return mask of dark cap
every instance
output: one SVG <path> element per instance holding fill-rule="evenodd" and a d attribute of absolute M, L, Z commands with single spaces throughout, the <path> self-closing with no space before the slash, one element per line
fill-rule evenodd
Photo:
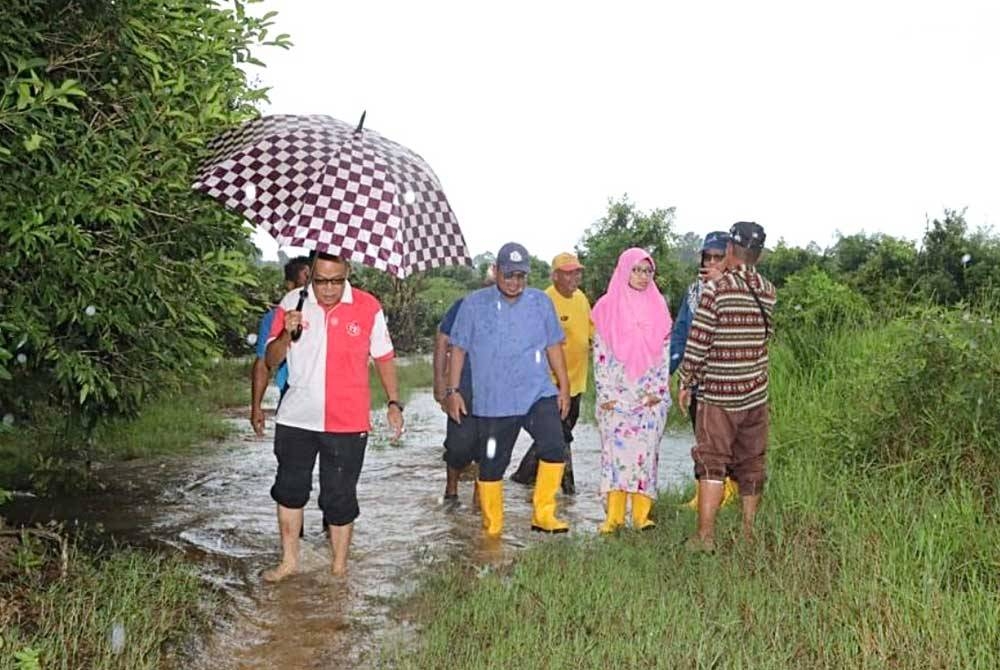
<path fill-rule="evenodd" d="M 510 242 L 503 245 L 496 256 L 496 266 L 500 273 L 507 274 L 514 272 L 519 272 L 528 273 L 530 269 L 530 256 L 526 249 L 520 244 L 514 242 Z"/>
<path fill-rule="evenodd" d="M 754 250 L 763 249 L 766 237 L 764 230 L 761 226 L 754 222 L 741 222 L 734 223 L 729 232 L 729 235 L 732 242 L 739 246 Z"/>
<path fill-rule="evenodd" d="M 730 239 L 729 234 L 725 231 L 714 231 L 705 236 L 701 251 L 714 250 L 718 250 L 725 251 L 727 244 Z"/>

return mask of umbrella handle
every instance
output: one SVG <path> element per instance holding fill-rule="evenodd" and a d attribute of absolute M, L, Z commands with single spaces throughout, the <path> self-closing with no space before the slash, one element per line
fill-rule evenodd
<path fill-rule="evenodd" d="M 306 298 L 308 294 L 308 289 L 304 286 L 300 292 L 298 303 L 295 311 L 301 312 Z M 302 333 L 302 327 L 301 322 L 294 331 L 290 335 L 291 341 L 294 342 L 298 341 Z"/>

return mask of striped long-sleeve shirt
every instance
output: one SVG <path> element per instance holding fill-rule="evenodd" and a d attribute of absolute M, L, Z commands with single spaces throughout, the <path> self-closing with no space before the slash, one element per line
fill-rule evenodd
<path fill-rule="evenodd" d="M 751 266 L 741 265 L 727 272 L 718 280 L 705 285 L 693 320 L 680 373 L 680 384 L 687 387 L 698 386 L 699 400 L 733 411 L 746 410 L 768 402 L 768 356 L 767 343 L 773 331 L 773 314 L 776 297 L 774 286 Z"/>

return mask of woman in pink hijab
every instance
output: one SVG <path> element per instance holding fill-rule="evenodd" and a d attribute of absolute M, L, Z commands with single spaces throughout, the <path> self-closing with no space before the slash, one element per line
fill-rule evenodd
<path fill-rule="evenodd" d="M 610 533 L 625 525 L 626 501 L 631 498 L 632 527 L 640 531 L 655 526 L 649 514 L 657 493 L 658 450 L 671 400 L 669 392 L 669 341 L 671 319 L 666 302 L 654 282 L 655 265 L 650 255 L 641 248 L 630 248 L 621 254 L 605 295 L 598 300 L 591 313 L 595 329 L 593 353 L 597 400 L 596 414 L 602 442 L 602 474 L 600 493 L 607 496 L 607 518 L 600 528 L 601 533 Z"/>

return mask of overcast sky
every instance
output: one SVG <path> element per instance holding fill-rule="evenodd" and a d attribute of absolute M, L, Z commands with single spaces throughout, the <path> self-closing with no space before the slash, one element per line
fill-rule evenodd
<path fill-rule="evenodd" d="M 275 32 L 291 33 L 294 48 L 259 52 L 268 67 L 254 72 L 271 91 L 266 113 L 324 113 L 353 123 L 367 109 L 366 126 L 419 152 L 436 171 L 474 255 L 515 239 L 544 260 L 575 245 L 587 227 L 605 212 L 607 200 L 627 192 L 640 208 L 676 207 L 676 229 L 701 233 L 753 219 L 765 226 L 769 243 L 832 245 L 836 233 L 879 232 L 920 240 L 928 218 L 941 217 L 944 208 L 966 208 L 971 226 L 1000 223 L 1000 1 L 980 1 L 700 2 L 477 2 L 265 0 L 262 7 L 279 11 Z M 265 257 L 273 258 L 277 247 L 264 240 Z"/>

